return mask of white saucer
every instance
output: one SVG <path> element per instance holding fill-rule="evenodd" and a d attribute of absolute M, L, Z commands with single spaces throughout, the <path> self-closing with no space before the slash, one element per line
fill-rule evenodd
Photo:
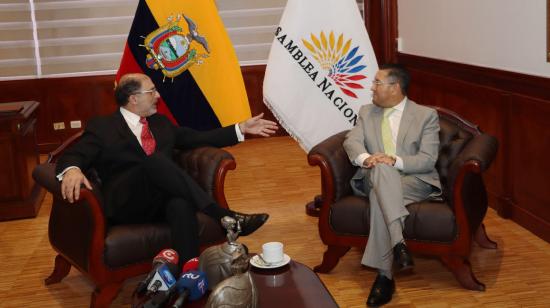
<path fill-rule="evenodd" d="M 287 254 L 284 254 L 283 260 L 280 262 L 270 265 L 265 265 L 259 257 L 258 255 L 254 255 L 250 260 L 250 264 L 251 264 L 255 267 L 265 269 L 272 269 L 281 267 L 289 263 L 291 259 Z"/>

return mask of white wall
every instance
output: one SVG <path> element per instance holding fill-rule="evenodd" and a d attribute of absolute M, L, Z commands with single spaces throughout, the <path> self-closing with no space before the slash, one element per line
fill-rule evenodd
<path fill-rule="evenodd" d="M 550 63 L 546 62 L 546 0 L 398 0 L 398 36 L 401 40 L 400 52 L 421 56 L 480 66 L 546 77 L 550 77 Z"/>

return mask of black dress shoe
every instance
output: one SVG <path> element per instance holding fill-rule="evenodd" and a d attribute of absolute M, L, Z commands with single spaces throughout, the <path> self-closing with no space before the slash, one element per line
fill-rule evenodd
<path fill-rule="evenodd" d="M 404 243 L 399 243 L 395 245 L 393 249 L 394 263 L 395 266 L 397 271 L 404 271 L 412 268 L 414 265 L 413 259 L 407 247 Z"/>
<path fill-rule="evenodd" d="M 383 305 L 391 301 L 393 294 L 395 290 L 395 283 L 393 279 L 390 279 L 383 275 L 378 274 L 373 284 L 369 295 L 367 301 L 367 307 L 378 307 Z"/>
<path fill-rule="evenodd" d="M 255 231 L 259 228 L 266 222 L 270 215 L 264 213 L 260 214 L 245 214 L 234 212 L 233 216 L 239 223 L 241 227 L 241 231 L 240 235 L 245 236 L 249 235 Z"/>

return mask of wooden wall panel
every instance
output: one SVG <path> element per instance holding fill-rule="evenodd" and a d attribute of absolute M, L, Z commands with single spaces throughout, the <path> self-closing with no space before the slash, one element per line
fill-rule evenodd
<path fill-rule="evenodd" d="M 548 119 L 550 115 L 550 102 L 531 98 L 519 95 L 513 95 L 513 101 L 512 118 L 510 134 L 511 156 L 515 163 L 510 164 L 513 178 L 512 195 L 517 206 L 534 214 L 534 218 L 546 222 L 547 227 L 550 227 L 550 197 L 548 176 L 550 172 L 550 165 L 548 157 L 550 146 L 550 130 L 548 126 Z"/>
<path fill-rule="evenodd" d="M 395 61 L 395 51 L 397 48 L 396 40 L 397 34 L 397 0 L 365 0 L 364 3 L 365 19 L 365 23 L 377 60 L 379 64 L 387 63 Z"/>
<path fill-rule="evenodd" d="M 8 102 L 30 100 L 35 100 L 41 103 L 37 113 L 37 140 L 41 153 L 46 153 L 56 148 L 60 143 L 78 130 L 69 128 L 69 122 L 73 120 L 81 120 L 83 127 L 89 118 L 94 115 L 108 113 L 116 109 L 113 99 L 113 84 L 114 76 L 93 76 L 91 77 L 57 78 L 10 81 L 0 82 L 1 97 L 0 102 Z M 64 122 L 66 128 L 62 130 L 54 130 L 52 124 L 56 122 Z"/>

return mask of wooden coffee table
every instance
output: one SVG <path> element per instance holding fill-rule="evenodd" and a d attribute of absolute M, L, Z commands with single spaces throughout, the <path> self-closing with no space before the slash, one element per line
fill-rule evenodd
<path fill-rule="evenodd" d="M 289 308 L 293 307 L 308 308 L 308 307 L 315 308 L 321 307 L 326 308 L 335 307 L 339 307 L 332 296 L 317 275 L 309 268 L 303 264 L 295 261 L 290 261 L 290 263 L 278 269 L 261 269 L 252 267 L 251 272 L 259 294 L 259 307 L 280 307 Z"/>
<path fill-rule="evenodd" d="M 260 308 L 282 308 L 317 308 L 322 307 L 324 308 L 339 307 L 325 286 L 316 274 L 309 268 L 301 263 L 291 260 L 288 264 L 280 268 L 274 269 L 260 269 L 251 266 L 251 273 L 258 290 Z M 184 307 L 203 307 L 206 303 L 207 297 L 198 301 L 189 303 Z"/>

